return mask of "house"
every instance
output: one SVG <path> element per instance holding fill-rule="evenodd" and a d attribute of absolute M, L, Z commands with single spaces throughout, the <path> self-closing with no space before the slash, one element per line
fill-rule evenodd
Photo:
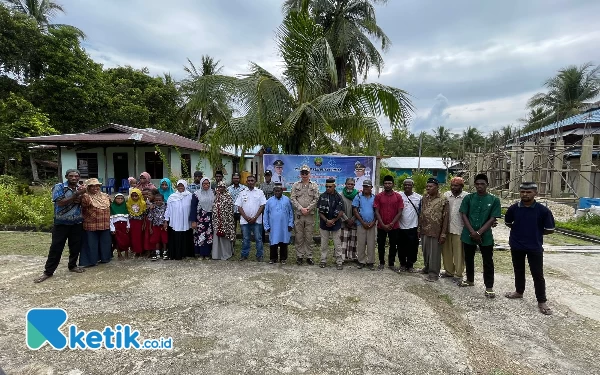
<path fill-rule="evenodd" d="M 405 173 L 412 176 L 413 171 L 420 170 L 429 172 L 434 177 L 438 179 L 440 183 L 445 183 L 448 173 L 454 171 L 457 162 L 439 157 L 389 157 L 391 158 L 382 159 L 382 166 L 399 176 Z"/>
<path fill-rule="evenodd" d="M 139 177 L 140 173 L 146 171 L 151 175 L 153 184 L 157 185 L 163 177 L 168 177 L 170 165 L 172 176 L 189 179 L 195 170 L 202 170 L 207 177 L 213 177 L 213 169 L 206 155 L 207 146 L 193 140 L 171 133 L 150 128 L 140 129 L 117 124 L 109 124 L 83 133 L 19 138 L 15 139 L 20 142 L 54 146 L 58 152 L 58 173 L 61 179 L 65 171 L 72 168 L 80 170 L 82 179 L 96 177 L 105 182 L 111 178 L 115 178 L 115 189 L 119 189 L 122 180 L 130 176 Z M 226 180 L 231 176 L 236 163 L 234 154 L 222 152 L 221 165 L 217 166 L 223 170 Z"/>

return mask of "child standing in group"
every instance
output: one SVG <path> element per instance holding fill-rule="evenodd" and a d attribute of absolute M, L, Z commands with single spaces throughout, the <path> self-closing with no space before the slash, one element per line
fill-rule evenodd
<path fill-rule="evenodd" d="M 164 218 L 167 205 L 166 204 L 161 193 L 154 196 L 154 203 L 152 208 L 148 212 L 148 219 L 150 223 L 149 229 L 150 237 L 150 241 L 155 249 L 155 253 L 151 260 L 155 261 L 161 258 L 161 248 L 162 250 L 162 258 L 166 260 L 168 257 L 167 250 L 168 234 L 164 227 Z"/>
<path fill-rule="evenodd" d="M 130 230 L 129 229 L 131 251 L 132 250 L 137 258 L 143 253 L 143 246 L 146 212 L 146 203 L 140 190 L 134 187 L 131 191 L 130 196 L 126 203 L 129 216 Z"/>
<path fill-rule="evenodd" d="M 150 229 L 152 225 L 147 214 L 144 224 L 143 247 L 143 253 L 145 256 L 152 257 L 152 254 L 154 254 L 154 247 L 150 239 L 151 234 L 149 229 Z M 152 188 L 147 187 L 142 189 L 142 195 L 146 203 L 146 213 L 148 214 L 152 208 L 153 204 L 154 196 L 152 192 Z"/>
<path fill-rule="evenodd" d="M 125 258 L 129 258 L 129 227 L 130 229 L 129 220 L 129 216 L 124 195 L 118 192 L 115 196 L 110 208 L 110 230 L 113 237 L 113 248 L 116 248 L 118 253 L 118 259 L 123 260 L 122 252 L 125 252 Z"/>

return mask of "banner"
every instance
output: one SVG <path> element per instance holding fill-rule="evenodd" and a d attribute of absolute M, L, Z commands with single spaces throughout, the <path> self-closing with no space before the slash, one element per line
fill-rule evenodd
<path fill-rule="evenodd" d="M 362 191 L 362 184 L 365 179 L 371 180 L 374 186 L 379 185 L 374 180 L 375 172 L 376 158 L 365 156 L 341 156 L 319 155 L 293 155 L 271 154 L 263 154 L 263 161 L 264 170 L 272 170 L 272 181 L 277 182 L 282 182 L 284 187 L 285 191 L 291 191 L 291 187 L 295 182 L 300 181 L 300 169 L 304 164 L 310 168 L 311 180 L 319 185 L 319 190 L 321 193 L 325 192 L 325 183 L 327 179 L 332 178 L 336 179 L 337 191 L 341 192 L 344 186 L 346 179 L 350 177 L 355 179 L 355 188 Z"/>

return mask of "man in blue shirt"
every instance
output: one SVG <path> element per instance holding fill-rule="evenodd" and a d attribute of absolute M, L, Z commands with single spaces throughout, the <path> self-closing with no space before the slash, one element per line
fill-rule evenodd
<path fill-rule="evenodd" d="M 511 228 L 509 240 L 515 277 L 515 291 L 504 294 L 508 299 L 522 299 L 526 284 L 525 273 L 525 258 L 527 257 L 531 274 L 533 279 L 535 292 L 540 312 L 546 315 L 552 314 L 551 309 L 546 305 L 545 280 L 543 274 L 543 235 L 554 233 L 555 223 L 551 211 L 546 207 L 536 202 L 535 197 L 537 193 L 537 185 L 532 182 L 523 182 L 520 186 L 520 195 L 521 201 L 510 206 L 505 215 L 505 224 Z"/>
<path fill-rule="evenodd" d="M 81 197 L 86 191 L 85 187 L 79 184 L 80 174 L 78 170 L 72 169 L 68 169 L 65 176 L 67 181 L 63 183 L 59 183 L 54 186 L 52 192 L 52 199 L 54 203 L 54 226 L 52 232 L 52 240 L 46 264 L 44 273 L 33 281 L 39 283 L 44 281 L 52 276 L 58 267 L 66 242 L 68 241 L 69 251 L 69 258 L 68 267 L 71 272 L 81 273 L 85 270 L 77 266 L 77 260 L 80 254 L 83 231 L 83 220 L 80 203 Z"/>
<path fill-rule="evenodd" d="M 372 193 L 372 184 L 370 180 L 364 180 L 362 184 L 362 193 L 357 194 L 352 202 L 353 212 L 359 223 L 357 230 L 357 254 L 359 263 L 357 268 L 362 269 L 366 265 L 370 270 L 374 270 L 375 252 L 375 248 L 377 231 L 374 207 L 373 208 L 375 197 Z"/>

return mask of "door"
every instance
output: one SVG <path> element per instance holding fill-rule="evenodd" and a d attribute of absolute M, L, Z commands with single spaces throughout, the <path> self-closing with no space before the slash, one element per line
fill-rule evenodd
<path fill-rule="evenodd" d="M 123 179 L 127 179 L 129 177 L 128 162 L 128 153 L 113 153 L 113 163 L 115 183 L 115 192 L 121 187 L 121 183 Z"/>

